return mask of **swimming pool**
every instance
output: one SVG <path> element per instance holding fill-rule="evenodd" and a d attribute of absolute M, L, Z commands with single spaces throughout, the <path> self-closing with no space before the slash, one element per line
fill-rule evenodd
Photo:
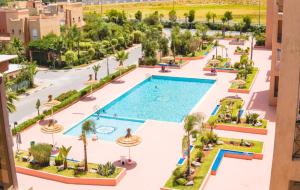
<path fill-rule="evenodd" d="M 154 75 L 146 79 L 125 93 L 97 111 L 92 115 L 85 119 L 93 119 L 98 126 L 109 126 L 114 128 L 115 130 L 110 133 L 107 133 L 106 136 L 100 135 L 100 138 L 107 140 L 114 140 L 118 137 L 125 134 L 128 127 L 132 128 L 133 133 L 146 119 L 175 122 L 181 122 L 183 119 L 193 108 L 212 86 L 216 80 L 190 78 L 159 76 Z M 66 132 L 64 133 L 67 135 L 79 135 L 81 131 L 82 121 Z M 100 116 L 100 119 L 96 119 Z M 124 123 L 120 123 L 121 120 Z"/>

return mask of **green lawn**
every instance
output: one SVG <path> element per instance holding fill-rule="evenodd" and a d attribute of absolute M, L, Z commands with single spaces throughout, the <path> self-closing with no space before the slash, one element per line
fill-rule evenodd
<path fill-rule="evenodd" d="M 113 178 L 117 176 L 121 171 L 121 168 L 116 168 L 116 172 L 113 175 L 109 176 L 102 176 L 97 173 L 92 173 L 88 172 L 79 174 L 75 176 L 74 175 L 74 170 L 72 169 L 68 169 L 60 171 L 58 171 L 56 166 L 50 166 L 44 167 L 34 168 L 27 162 L 23 162 L 21 159 L 15 158 L 15 165 L 23 167 L 37 170 L 47 172 L 52 174 L 63 175 L 61 176 L 71 177 L 90 178 Z M 90 168 L 97 168 L 98 165 L 94 163 L 89 163 L 88 166 Z M 68 166 L 73 166 L 77 163 L 69 161 L 68 162 Z M 25 153 L 24 151 L 21 155 L 20 153 L 20 158 L 23 156 L 27 155 L 26 151 Z M 54 158 L 50 158 L 53 159 L 54 161 Z"/>
<path fill-rule="evenodd" d="M 229 87 L 232 89 L 245 89 L 250 90 L 251 87 L 253 82 L 254 82 L 255 76 L 257 75 L 258 71 L 259 71 L 257 67 L 254 67 L 253 70 L 253 72 L 247 76 L 246 83 L 243 87 L 244 88 L 239 88 L 239 85 L 238 84 L 234 84 L 234 83 Z"/>
<path fill-rule="evenodd" d="M 174 181 L 174 176 L 172 175 L 168 180 L 164 186 L 169 188 L 183 190 L 198 190 L 200 187 L 206 175 L 211 175 L 208 172 L 219 149 L 226 149 L 240 151 L 258 153 L 262 153 L 263 145 L 263 143 L 259 141 L 254 141 L 246 140 L 249 142 L 254 144 L 254 146 L 252 147 L 244 147 L 227 144 L 221 145 L 216 145 L 216 146 L 204 159 L 202 164 L 198 169 L 197 167 L 196 174 L 194 180 L 194 186 L 181 186 L 177 185 Z M 235 142 L 240 142 L 241 140 L 240 139 L 220 138 L 219 140 L 226 142 L 234 141 Z M 192 152 L 191 156 L 192 160 L 194 159 L 196 154 L 195 148 Z M 186 167 L 186 161 L 185 164 L 181 166 L 182 172 Z"/>
<path fill-rule="evenodd" d="M 225 64 L 230 62 L 230 58 L 223 58 L 219 61 L 221 62 L 217 65 L 216 64 L 216 68 L 222 69 L 223 68 L 230 68 L 233 66 L 229 65 L 231 66 L 226 66 Z M 206 65 L 206 68 L 211 68 L 212 66 L 212 64 L 211 66 L 208 62 Z"/>
<path fill-rule="evenodd" d="M 177 13 L 177 17 L 180 19 L 184 19 L 184 13 L 185 13 L 192 9 L 196 11 L 196 20 L 206 20 L 205 14 L 210 11 L 216 13 L 217 17 L 217 21 L 219 22 L 225 11 L 232 11 L 234 21 L 239 21 L 242 17 L 247 15 L 251 17 L 254 23 L 258 23 L 259 13 L 259 8 L 258 1 L 244 0 L 200 0 L 189 0 L 187 1 L 174 1 L 174 8 Z M 143 12 L 143 16 L 148 15 L 156 11 L 164 15 L 163 19 L 168 19 L 168 15 L 169 11 L 173 9 L 173 4 L 171 0 L 166 2 L 154 2 L 132 3 L 106 4 L 103 5 L 103 13 L 105 13 L 109 10 L 113 9 L 122 10 L 129 15 L 129 18 L 133 18 L 137 10 L 141 10 Z M 261 23 L 265 24 L 266 16 L 266 0 L 261 0 Z M 92 5 L 88 6 L 84 6 L 84 12 L 93 12 L 95 11 L 100 13 L 101 7 L 100 5 Z"/>

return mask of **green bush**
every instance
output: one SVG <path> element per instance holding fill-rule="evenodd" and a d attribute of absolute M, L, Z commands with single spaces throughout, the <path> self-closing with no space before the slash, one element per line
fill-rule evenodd
<path fill-rule="evenodd" d="M 59 155 L 55 157 L 55 166 L 61 166 L 63 163 L 63 159 L 60 154 Z"/>
<path fill-rule="evenodd" d="M 107 164 L 99 164 L 98 166 L 98 170 L 97 170 L 99 174 L 99 175 L 107 177 L 114 174 L 116 170 L 116 167 L 110 162 L 105 163 Z"/>
<path fill-rule="evenodd" d="M 71 90 L 67 92 L 61 94 L 57 97 L 55 99 L 61 102 L 65 100 L 71 96 L 79 92 L 76 90 Z"/>
<path fill-rule="evenodd" d="M 177 180 L 177 178 L 181 178 L 183 176 L 183 172 L 182 172 L 180 167 L 178 167 L 173 171 L 173 175 Z"/>
<path fill-rule="evenodd" d="M 38 144 L 34 145 L 29 149 L 29 151 L 32 155 L 35 162 L 40 166 L 49 166 L 50 159 L 52 147 L 51 145 L 43 143 Z"/>
<path fill-rule="evenodd" d="M 176 181 L 177 184 L 182 186 L 186 185 L 187 181 L 185 178 L 178 178 Z"/>

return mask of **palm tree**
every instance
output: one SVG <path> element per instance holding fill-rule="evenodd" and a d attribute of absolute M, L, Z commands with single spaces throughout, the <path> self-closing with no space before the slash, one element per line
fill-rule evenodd
<path fill-rule="evenodd" d="M 216 57 L 215 57 L 217 60 L 218 52 L 219 42 L 220 41 L 216 40 L 214 45 L 216 48 Z"/>
<path fill-rule="evenodd" d="M 210 132 L 213 133 L 213 129 L 215 128 L 217 122 L 217 118 L 215 117 L 213 117 L 209 119 L 208 122 L 207 122 L 210 127 Z"/>
<path fill-rule="evenodd" d="M 14 101 L 16 101 L 20 98 L 18 98 L 16 93 L 13 91 L 12 90 L 10 86 L 11 86 L 11 83 L 8 81 L 6 76 L 4 76 L 5 86 L 6 97 L 7 103 L 7 108 L 10 113 L 12 113 L 16 111 L 16 106 L 14 105 Z"/>
<path fill-rule="evenodd" d="M 98 65 L 94 65 L 92 68 L 94 72 L 94 77 L 96 81 L 97 79 L 97 74 L 100 68 L 101 68 L 100 64 L 96 64 Z"/>
<path fill-rule="evenodd" d="M 90 120 L 86 120 L 82 125 L 82 132 L 81 137 L 83 142 L 84 148 L 84 167 L 85 171 L 88 171 L 87 152 L 87 139 L 86 135 L 89 133 L 95 133 L 96 129 L 95 130 L 95 125 L 94 121 Z"/>
<path fill-rule="evenodd" d="M 204 118 L 204 114 L 200 113 L 195 113 L 190 115 L 189 115 L 185 118 L 184 123 L 185 136 L 183 137 L 182 144 L 183 149 L 187 150 L 187 169 L 186 173 L 189 177 L 190 173 L 190 156 L 191 158 L 190 151 L 190 144 L 191 146 L 190 138 L 192 135 L 196 135 L 197 133 L 201 133 L 203 125 Z"/>
<path fill-rule="evenodd" d="M 14 101 L 16 101 L 20 98 L 18 98 L 16 93 L 9 88 L 6 88 L 6 94 L 7 104 L 7 108 L 10 113 L 12 113 L 16 111 L 16 106 L 14 105 Z"/>
<path fill-rule="evenodd" d="M 225 26 L 226 18 L 224 16 L 221 18 L 222 26 L 222 36 L 225 37 Z"/>
<path fill-rule="evenodd" d="M 119 67 L 123 67 L 124 65 L 124 61 L 128 59 L 128 57 L 129 53 L 123 50 L 122 51 L 118 51 L 115 56 L 116 60 L 119 61 Z M 120 70 L 120 76 L 121 74 L 121 68 Z"/>
<path fill-rule="evenodd" d="M 39 116 L 40 114 L 40 108 L 41 104 L 40 99 L 37 99 L 36 105 L 35 107 L 37 110 Z"/>
<path fill-rule="evenodd" d="M 185 21 L 185 22 L 187 26 L 188 18 L 188 13 L 184 13 Z"/>
<path fill-rule="evenodd" d="M 67 160 L 68 155 L 72 147 L 73 146 L 71 146 L 67 148 L 65 146 L 61 146 L 63 147 L 59 148 L 59 152 L 60 156 L 64 159 L 63 160 L 64 169 L 67 169 L 68 165 Z"/>
<path fill-rule="evenodd" d="M 217 17 L 216 13 L 212 13 L 211 15 L 213 23 L 214 25 L 215 21 L 215 17 L 216 19 Z"/>

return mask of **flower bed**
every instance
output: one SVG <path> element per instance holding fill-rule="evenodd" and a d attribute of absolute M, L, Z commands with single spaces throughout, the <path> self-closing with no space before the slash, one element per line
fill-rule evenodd
<path fill-rule="evenodd" d="M 255 154 L 253 155 L 258 155 L 262 156 L 263 143 L 258 141 L 246 141 L 251 144 L 253 145 L 249 147 L 239 145 L 241 142 L 245 142 L 243 140 L 224 138 L 219 138 L 219 141 L 223 141 L 224 143 L 225 144 L 215 145 L 214 148 L 210 151 L 205 151 L 205 156 L 202 162 L 201 166 L 196 168 L 195 172 L 194 181 L 193 179 L 194 184 L 192 186 L 178 185 L 176 181 L 175 170 L 162 189 L 166 190 L 167 189 L 193 190 L 198 190 L 201 186 L 203 190 L 205 184 L 207 181 L 210 174 L 211 167 L 215 158 L 218 153 L 220 149 L 235 150 L 233 151 L 251 152 Z M 191 154 L 191 156 L 192 160 L 195 159 L 197 151 L 198 150 L 194 149 Z M 186 166 L 187 168 L 186 161 L 183 166 L 179 166 L 177 170 L 185 171 Z"/>
<path fill-rule="evenodd" d="M 259 71 L 258 68 L 254 67 L 252 71 L 253 72 L 247 75 L 247 79 L 245 80 L 246 84 L 244 85 L 232 84 L 229 89 L 228 91 L 230 92 L 239 93 L 250 93 L 250 91 L 253 85 L 257 75 L 258 71 Z"/>
<path fill-rule="evenodd" d="M 48 166 L 41 166 L 33 165 L 29 162 L 21 160 L 25 155 L 29 154 L 23 150 L 21 154 L 20 152 L 15 158 L 16 170 L 19 173 L 32 176 L 41 178 L 60 182 L 69 184 L 92 185 L 114 186 L 118 184 L 122 178 L 126 175 L 126 169 L 117 167 L 112 175 L 104 176 L 100 175 L 97 171 L 97 164 L 91 163 L 88 164 L 89 168 L 92 168 L 93 172 L 90 170 L 87 172 L 74 173 L 76 166 L 77 162 L 72 161 L 68 161 L 68 168 L 61 170 L 56 166 L 52 165 Z M 54 158 L 51 159 L 54 161 Z"/>
<path fill-rule="evenodd" d="M 83 97 L 89 94 L 91 88 L 92 87 L 88 86 L 76 93 L 71 93 L 74 94 L 65 99 L 58 105 L 53 107 L 53 111 L 54 113 L 62 110 L 70 106 L 78 101 Z M 112 81 L 126 74 L 136 68 L 136 65 L 132 65 L 124 69 L 123 68 L 120 76 L 120 71 L 118 71 L 100 80 L 98 84 L 93 85 L 93 89 L 95 90 L 100 89 L 111 82 Z M 43 119 L 47 116 L 51 115 L 51 110 L 47 110 L 49 111 L 46 111 L 42 114 L 33 118 L 27 120 L 19 124 L 14 128 L 12 130 L 12 134 L 14 135 L 18 132 L 20 132 L 33 125 L 37 122 Z"/>
<path fill-rule="evenodd" d="M 220 105 L 219 108 L 215 114 L 210 117 L 208 121 L 209 125 L 208 127 L 212 127 L 219 130 L 224 130 L 242 132 L 266 135 L 267 133 L 267 122 L 265 119 L 261 119 L 259 118 L 259 114 L 255 113 L 246 113 L 245 117 L 242 117 L 242 113 L 241 109 L 243 105 L 243 100 L 241 99 L 229 98 L 225 98 L 220 101 Z"/>

